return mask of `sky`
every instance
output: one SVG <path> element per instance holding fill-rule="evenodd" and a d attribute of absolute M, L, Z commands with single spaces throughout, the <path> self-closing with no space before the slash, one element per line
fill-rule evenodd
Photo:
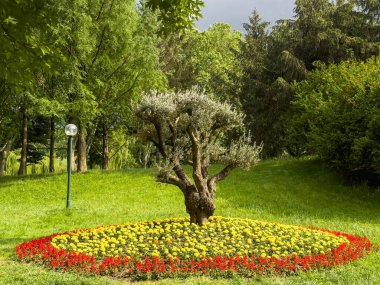
<path fill-rule="evenodd" d="M 229 23 L 233 29 L 244 32 L 242 25 L 243 23 L 248 22 L 248 19 L 254 9 L 256 8 L 260 16 L 263 20 L 271 22 L 271 25 L 275 24 L 275 21 L 284 18 L 292 18 L 293 14 L 294 0 L 204 0 L 205 6 L 202 10 L 203 17 L 196 23 L 196 27 L 200 30 L 206 30 L 212 23 L 220 22 Z"/>

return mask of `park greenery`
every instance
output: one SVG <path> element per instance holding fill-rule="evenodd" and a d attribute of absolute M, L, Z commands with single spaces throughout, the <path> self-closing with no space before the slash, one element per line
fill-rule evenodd
<path fill-rule="evenodd" d="M 4 191 L 0 213 L 10 218 L 0 221 L 0 274 L 1 283 L 41 284 L 58 281 L 56 273 L 39 273 L 35 265 L 28 265 L 36 278 L 19 273 L 24 267 L 14 261 L 14 247 L 19 260 L 42 264 L 48 268 L 66 271 L 68 282 L 119 282 L 91 277 L 73 277 L 71 270 L 120 277 L 151 279 L 190 277 L 179 271 L 235 278 L 237 283 L 245 283 L 240 275 L 257 278 L 268 283 L 289 281 L 302 282 L 311 277 L 316 283 L 363 282 L 379 282 L 377 254 L 379 239 L 377 211 L 380 177 L 380 2 L 372 0 L 295 0 L 294 18 L 270 23 L 263 21 L 255 9 L 244 25 L 245 32 L 234 31 L 229 24 L 216 23 L 204 31 L 195 30 L 194 22 L 201 17 L 202 0 L 77 0 L 5 0 L 0 3 L 0 187 Z M 61 210 L 62 195 L 53 192 L 61 187 L 67 165 L 74 169 L 77 192 L 73 209 Z M 67 139 L 63 130 L 67 123 L 78 125 L 78 134 L 73 138 L 74 156 L 67 162 Z M 342 270 L 334 267 L 364 257 L 361 270 L 349 263 Z M 301 271 L 329 267 L 328 273 L 306 273 Z M 185 214 L 179 209 L 183 200 L 190 218 L 173 218 Z M 193 282 L 211 281 L 198 276 Z M 232 215 L 240 218 L 219 217 L 215 215 Z M 153 183 L 152 173 L 161 184 Z M 348 184 L 354 180 L 365 184 Z"/>
<path fill-rule="evenodd" d="M 87 229 L 89 233 L 98 227 L 99 235 L 110 225 L 134 224 L 134 228 L 143 226 L 141 221 L 147 221 L 144 227 L 145 231 L 149 231 L 148 225 L 154 221 L 171 220 L 175 217 L 180 217 L 177 228 L 166 232 L 169 236 L 174 230 L 175 242 L 182 242 L 180 236 L 175 232 L 184 230 L 182 223 L 189 222 L 184 210 L 182 193 L 175 186 L 156 183 L 151 170 L 134 168 L 123 171 L 107 171 L 95 170 L 82 174 L 74 173 L 72 189 L 72 209 L 65 210 L 65 183 L 67 178 L 65 174 L 51 174 L 17 177 L 3 177 L 0 184 L 3 197 L 0 201 L 0 215 L 8 218 L 0 220 L 0 284 L 126 284 L 125 280 L 95 276 L 84 276 L 71 271 L 67 272 L 47 270 L 34 263 L 24 264 L 15 260 L 15 247 L 25 242 L 58 233 L 71 232 L 76 229 Z M 339 176 L 325 168 L 320 161 L 305 158 L 301 159 L 271 160 L 263 161 L 249 171 L 238 170 L 220 183 L 218 188 L 216 216 L 229 217 L 268 222 L 273 226 L 279 224 L 337 230 L 359 236 L 366 236 L 375 245 L 380 244 L 379 213 L 378 208 L 380 197 L 376 191 L 364 185 L 356 186 L 347 185 Z M 248 279 L 224 272 L 229 279 L 220 278 L 216 280 L 209 277 L 195 276 L 184 280 L 178 277 L 157 281 L 157 284 L 335 284 L 376 284 L 380 282 L 379 252 L 374 252 L 355 262 L 340 266 L 334 266 L 327 270 L 313 270 L 287 275 L 256 275 Z M 243 232 L 235 230 L 235 242 L 242 241 L 237 235 L 247 235 Z M 154 244 L 154 232 L 150 231 L 151 243 L 165 250 L 160 243 Z M 214 174 L 223 167 L 216 165 L 209 170 Z M 193 242 L 194 234 L 189 231 L 188 239 Z M 138 230 L 130 239 L 139 238 Z M 198 227 L 198 233 L 208 229 L 208 225 L 203 229 Z M 105 252 L 113 247 L 105 244 Z M 231 250 L 230 245 L 226 243 L 226 250 Z M 218 252 L 225 249 L 219 245 Z M 132 233 L 132 227 L 125 227 Z M 196 248 L 200 255 L 203 250 Z M 191 173 L 191 169 L 187 168 L 187 173 Z M 235 228 L 243 226 L 235 224 Z M 144 242 L 144 246 L 151 246 Z"/>
<path fill-rule="evenodd" d="M 140 126 L 132 111 L 144 92 L 184 92 L 193 88 L 210 95 L 217 101 L 230 104 L 233 109 L 244 114 L 244 122 L 254 141 L 264 145 L 261 154 L 262 159 L 286 154 L 294 156 L 317 155 L 336 168 L 347 172 L 360 169 L 375 172 L 379 169 L 378 87 L 376 83 L 379 72 L 377 61 L 380 40 L 379 5 L 376 1 L 349 0 L 336 2 L 300 0 L 296 1 L 294 18 L 278 20 L 270 29 L 270 23 L 263 21 L 255 9 L 245 25 L 245 34 L 233 30 L 228 24 L 218 23 L 203 32 L 194 29 L 194 21 L 200 17 L 200 10 L 204 3 L 198 0 L 164 1 L 147 0 L 142 2 L 101 0 L 61 1 L 7 1 L 0 5 L 1 32 L 0 111 L 0 175 L 60 171 L 64 170 L 65 142 L 62 128 L 67 123 L 75 123 L 80 130 L 74 141 L 75 151 L 72 168 L 81 173 L 93 168 L 118 169 L 134 166 L 150 166 L 159 161 L 160 150 L 152 143 L 144 145 L 137 133 Z M 346 116 L 351 118 L 338 120 L 346 131 L 340 131 L 340 135 L 332 134 L 339 125 L 320 123 L 334 119 L 327 109 L 317 115 L 313 103 L 305 100 L 313 93 L 332 98 L 331 109 L 346 112 L 347 108 L 357 108 L 354 97 L 362 96 L 360 107 Z M 238 133 L 224 136 L 222 146 L 226 147 Z M 318 87 L 315 80 L 333 77 Z M 367 80 L 361 77 L 351 81 L 358 73 L 367 74 Z M 339 147 L 341 154 L 334 152 Z"/>

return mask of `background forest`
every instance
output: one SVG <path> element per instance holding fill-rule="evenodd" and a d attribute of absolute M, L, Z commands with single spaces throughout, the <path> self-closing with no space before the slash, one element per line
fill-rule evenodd
<path fill-rule="evenodd" d="M 92 168 L 119 169 L 131 167 L 147 167 L 160 160 L 160 155 L 153 145 L 147 144 L 137 134 L 140 124 L 133 115 L 134 107 L 144 92 L 182 91 L 197 88 L 223 102 L 227 102 L 245 114 L 245 124 L 256 141 L 264 144 L 262 157 L 317 155 L 329 165 L 345 173 L 363 173 L 376 184 L 380 167 L 380 66 L 378 57 L 380 44 L 380 2 L 371 0 L 339 0 L 332 3 L 327 0 L 295 0 L 294 19 L 279 20 L 273 25 L 260 19 L 260 15 L 254 10 L 244 26 L 245 34 L 231 30 L 230 24 L 216 23 L 203 32 L 193 29 L 193 21 L 200 16 L 201 1 L 176 1 L 183 4 L 166 7 L 158 1 L 144 1 L 136 5 L 136 1 L 92 0 L 61 0 L 18 1 L 4 0 L 0 5 L 0 176 L 61 171 L 66 171 L 66 138 L 63 128 L 68 123 L 74 123 L 80 128 L 74 142 L 75 153 L 72 165 L 77 172 L 84 172 Z M 234 133 L 224 139 L 230 141 Z"/>

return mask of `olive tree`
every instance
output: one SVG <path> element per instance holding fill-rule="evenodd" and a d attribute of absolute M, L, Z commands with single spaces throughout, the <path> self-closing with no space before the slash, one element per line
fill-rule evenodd
<path fill-rule="evenodd" d="M 154 144 L 163 158 L 157 174 L 157 181 L 177 186 L 183 192 L 186 209 L 190 216 L 190 222 L 201 225 L 207 222 L 209 217 L 213 214 L 216 208 L 214 200 L 216 193 L 216 183 L 224 179 L 233 169 L 239 167 L 247 169 L 258 161 L 262 147 L 252 143 L 249 134 L 243 134 L 230 143 L 228 147 L 223 147 L 221 141 L 225 132 L 234 129 L 242 127 L 243 115 L 232 109 L 229 104 L 219 102 L 206 95 L 193 90 L 178 93 L 144 94 L 135 110 L 136 116 L 144 122 L 141 133 L 145 140 Z M 214 175 L 209 175 L 209 167 L 211 162 L 216 160 L 224 165 L 224 168 Z M 183 164 L 189 164 L 192 168 L 192 176 L 188 175 L 183 168 Z"/>

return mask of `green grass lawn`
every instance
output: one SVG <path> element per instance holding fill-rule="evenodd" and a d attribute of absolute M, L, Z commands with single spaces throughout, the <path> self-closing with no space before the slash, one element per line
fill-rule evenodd
<path fill-rule="evenodd" d="M 126 280 L 117 280 L 106 277 L 87 277 L 75 274 L 50 271 L 33 264 L 21 264 L 15 260 L 14 247 L 26 240 L 69 230 L 113 224 L 162 218 L 186 216 L 182 194 L 175 187 L 155 183 L 152 174 L 153 170 L 132 169 L 124 172 L 111 172 L 91 171 L 85 174 L 74 174 L 72 182 L 72 209 L 65 210 L 66 188 L 66 174 L 20 177 L 4 177 L 0 179 L 0 284 L 127 284 Z M 286 160 L 264 161 L 250 171 L 237 170 L 219 184 L 216 202 L 217 206 L 216 215 L 249 218 L 298 225 L 312 226 L 337 230 L 360 235 L 365 235 L 376 244 L 380 244 L 380 193 L 365 186 L 347 186 L 333 173 L 321 165 L 317 160 Z M 153 284 L 380 284 L 380 252 L 375 252 L 352 264 L 323 271 L 314 271 L 286 277 L 272 276 L 264 276 L 253 279 L 236 278 L 227 280 L 222 279 L 214 280 L 208 278 L 170 279 L 158 281 Z M 142 282 L 141 284 L 152 284 L 152 282 Z"/>

